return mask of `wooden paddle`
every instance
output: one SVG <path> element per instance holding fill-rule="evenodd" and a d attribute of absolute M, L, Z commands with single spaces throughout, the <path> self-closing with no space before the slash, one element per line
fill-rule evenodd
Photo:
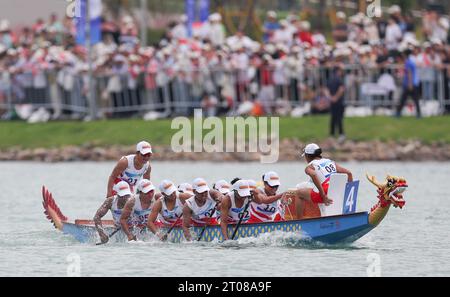
<path fill-rule="evenodd" d="M 231 239 L 233 240 L 234 239 L 236 234 L 237 234 L 237 230 L 238 230 L 241 224 L 245 214 L 250 204 L 251 200 L 250 197 L 242 213 L 242 215 L 234 231 Z"/>
<path fill-rule="evenodd" d="M 118 227 L 118 228 L 114 230 L 111 234 L 108 235 L 108 239 L 109 239 L 114 235 L 119 231 L 121 230 L 121 227 Z M 110 241 L 108 240 L 107 242 L 103 243 L 101 242 L 95 244 L 97 245 L 102 245 L 107 243 L 108 242 Z"/>
<path fill-rule="evenodd" d="M 204 225 L 202 230 L 197 239 L 197 241 L 200 241 L 201 240 L 206 229 L 206 227 L 210 224 L 205 223 L 205 225 Z M 216 208 L 215 206 L 212 212 L 208 217 L 208 218 L 212 218 L 212 217 L 214 214 L 216 210 Z"/>

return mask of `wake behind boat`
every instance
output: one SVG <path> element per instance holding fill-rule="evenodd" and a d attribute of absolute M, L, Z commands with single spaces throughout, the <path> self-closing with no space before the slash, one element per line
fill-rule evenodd
<path fill-rule="evenodd" d="M 355 212 L 356 206 L 357 191 L 359 182 L 345 183 L 343 187 L 333 187 L 334 179 L 339 186 L 339 174 L 334 174 L 330 184 L 330 196 L 338 207 L 342 205 L 341 214 L 332 214 L 337 211 L 326 207 L 321 208 L 322 216 L 298 220 L 294 219 L 279 222 L 249 223 L 240 225 L 236 233 L 235 239 L 250 237 L 257 237 L 262 234 L 278 231 L 285 232 L 291 232 L 301 235 L 305 240 L 330 244 L 350 243 L 356 241 L 377 226 L 385 217 L 391 206 L 402 208 L 405 203 L 402 193 L 407 189 L 407 182 L 402 178 L 388 175 L 384 183 L 377 182 L 374 176 L 367 176 L 368 180 L 377 187 L 378 201 L 369 212 Z M 93 221 L 87 220 L 76 220 L 72 222 L 62 213 L 48 189 L 44 186 L 42 190 L 44 212 L 49 220 L 54 224 L 55 228 L 83 243 L 95 242 L 98 237 Z M 197 236 L 204 232 L 200 241 L 209 242 L 216 240 L 222 241 L 223 237 L 221 233 L 220 225 L 211 225 L 204 227 L 192 227 L 191 232 Z M 168 241 L 178 243 L 184 240 L 182 227 L 174 227 L 168 236 Z M 105 230 L 110 234 L 116 230 L 112 220 L 102 220 Z M 114 241 L 126 241 L 127 237 L 120 230 L 114 237 Z M 236 228 L 236 224 L 228 224 L 228 234 L 232 234 Z M 290 205 L 290 209 L 295 209 L 295 205 Z M 167 228 L 162 230 L 166 232 Z"/>

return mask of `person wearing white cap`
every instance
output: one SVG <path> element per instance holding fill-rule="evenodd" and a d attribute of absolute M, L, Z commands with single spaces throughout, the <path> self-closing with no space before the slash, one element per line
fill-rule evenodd
<path fill-rule="evenodd" d="M 256 187 L 256 183 L 252 180 L 244 180 L 236 177 L 231 183 L 232 185 L 232 189 L 228 194 L 223 197 L 220 207 L 220 223 L 224 241 L 229 239 L 228 232 L 227 233 L 229 223 L 235 224 L 239 222 L 242 217 L 242 222 L 245 223 L 250 219 L 250 213 L 248 209 L 249 205 L 253 201 L 258 204 L 268 204 L 273 202 L 274 197 L 266 197 L 259 194 Z"/>
<path fill-rule="evenodd" d="M 213 185 L 213 189 L 217 190 L 218 191 L 222 194 L 225 195 L 229 193 L 231 189 L 231 186 L 227 181 L 223 180 L 219 180 Z"/>
<path fill-rule="evenodd" d="M 127 156 L 123 156 L 118 162 L 114 168 L 108 180 L 107 193 L 107 197 L 114 195 L 113 186 L 117 183 L 121 181 L 127 182 L 130 186 L 132 192 L 134 192 L 134 186 L 143 178 L 150 180 L 151 166 L 149 161 L 152 155 L 152 148 L 150 144 L 145 141 L 140 141 L 136 146 L 136 153 Z"/>
<path fill-rule="evenodd" d="M 250 204 L 250 216 L 249 223 L 255 223 L 275 221 L 277 217 L 277 221 L 284 220 L 284 211 L 280 214 L 281 206 L 281 202 L 280 200 L 283 196 L 283 194 L 277 194 L 277 191 L 280 185 L 280 179 L 278 174 L 273 171 L 269 171 L 262 176 L 262 180 L 265 186 L 254 189 L 255 193 L 262 199 L 271 201 L 268 203 L 258 203 L 253 200 Z M 257 184 L 253 182 L 255 181 L 250 181 L 251 184 Z"/>
<path fill-rule="evenodd" d="M 124 181 L 121 181 L 114 185 L 114 190 L 116 194 L 107 198 L 97 211 L 93 219 L 95 224 L 96 229 L 100 237 L 102 243 L 108 242 L 109 236 L 105 232 L 103 228 L 101 219 L 106 215 L 108 211 L 111 211 L 114 223 L 117 229 L 121 228 L 121 221 L 120 219 L 125 205 L 127 201 L 131 198 L 132 194 L 128 183 Z M 130 224 L 132 222 L 127 222 Z"/>
<path fill-rule="evenodd" d="M 126 203 L 120 219 L 122 229 L 127 236 L 129 241 L 136 240 L 135 235 L 131 232 L 127 222 L 129 222 L 130 218 L 134 228 L 139 228 L 137 229 L 143 230 L 147 225 L 148 218 L 150 214 L 152 207 L 155 202 L 155 192 L 155 188 L 151 181 L 146 179 L 143 179 L 138 182 L 137 189 L 137 195 L 129 199 Z"/>
<path fill-rule="evenodd" d="M 350 182 L 354 180 L 351 172 L 337 164 L 335 161 L 322 157 L 322 150 L 316 143 L 310 143 L 304 148 L 302 156 L 306 159 L 307 164 L 305 172 L 311 179 L 318 191 L 317 193 L 313 188 L 306 187 L 295 190 L 295 198 L 298 198 L 296 205 L 297 219 L 301 219 L 303 215 L 303 201 L 311 201 L 316 204 L 321 203 L 329 206 L 333 201 L 327 196 L 330 178 L 331 175 L 335 173 L 344 173 L 348 175 L 348 181 Z"/>
<path fill-rule="evenodd" d="M 264 43 L 266 43 L 270 41 L 275 31 L 279 29 L 280 28 L 280 24 L 278 22 L 277 17 L 277 13 L 274 11 L 268 11 L 267 16 L 267 20 L 264 22 L 263 27 L 263 34 L 264 32 L 263 39 Z"/>
<path fill-rule="evenodd" d="M 194 194 L 192 185 L 188 183 L 181 183 L 178 187 L 178 191 L 181 193 L 188 193 L 192 195 Z"/>
<path fill-rule="evenodd" d="M 183 229 L 185 237 L 187 241 L 191 241 L 191 235 L 189 229 L 191 225 L 198 226 L 212 225 L 217 224 L 217 219 L 216 207 L 219 206 L 223 196 L 220 192 L 209 188 L 206 181 L 202 178 L 196 178 L 193 182 L 194 194 L 191 198 L 187 199 L 183 209 Z"/>
<path fill-rule="evenodd" d="M 158 199 L 153 206 L 147 222 L 147 227 L 152 233 L 156 235 L 162 240 L 166 237 L 158 228 L 164 226 L 166 227 L 179 226 L 181 225 L 180 217 L 181 218 L 185 201 L 192 196 L 191 194 L 178 192 L 177 188 L 171 180 L 163 180 L 159 186 L 160 194 L 157 194 L 156 198 Z"/>
<path fill-rule="evenodd" d="M 231 223 L 237 224 L 241 218 L 243 222 L 248 221 L 250 217 L 250 213 L 247 209 L 252 195 L 250 189 L 248 181 L 240 179 L 232 183 L 232 191 L 225 195 L 222 201 L 220 210 L 221 214 L 220 224 L 223 237 L 224 241 L 229 239 L 228 232 L 228 224 Z"/>

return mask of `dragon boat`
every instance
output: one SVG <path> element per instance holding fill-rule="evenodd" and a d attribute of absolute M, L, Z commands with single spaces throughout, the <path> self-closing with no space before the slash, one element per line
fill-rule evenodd
<path fill-rule="evenodd" d="M 331 244 L 351 243 L 357 240 L 379 225 L 388 212 L 391 206 L 401 208 L 406 204 L 402 194 L 408 186 L 404 178 L 388 175 L 383 183 L 378 182 L 374 176 L 367 175 L 368 180 L 377 187 L 377 202 L 369 212 L 355 212 L 357 187 L 359 182 L 345 183 L 342 202 L 343 208 L 342 214 L 327 215 L 326 211 L 322 212 L 322 216 L 298 219 L 291 216 L 285 221 L 277 222 L 255 223 L 241 224 L 234 239 L 249 237 L 256 237 L 262 234 L 279 231 L 298 233 L 303 240 Z M 42 191 L 44 212 L 46 216 L 53 224 L 55 228 L 83 243 L 92 243 L 99 239 L 92 220 L 75 220 L 71 222 L 61 211 L 48 189 L 43 186 Z M 215 240 L 222 241 L 222 237 L 220 225 L 210 225 L 205 228 L 201 241 L 211 242 Z M 168 237 L 168 241 L 178 243 L 184 240 L 182 227 L 174 227 Z M 110 234 L 116 230 L 112 220 L 103 220 L 102 222 L 106 231 Z M 114 237 L 114 241 L 126 241 L 126 235 L 120 230 Z M 203 231 L 203 227 L 192 227 L 191 232 L 198 235 Z M 227 231 L 232 234 L 237 225 L 230 224 Z M 289 206 L 289 213 L 294 212 L 295 207 L 294 203 Z M 331 192 L 332 186 L 330 183 L 329 197 L 336 201 Z"/>

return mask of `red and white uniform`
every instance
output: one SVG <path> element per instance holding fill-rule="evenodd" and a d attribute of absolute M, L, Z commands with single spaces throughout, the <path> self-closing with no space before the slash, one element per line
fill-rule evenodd
<path fill-rule="evenodd" d="M 228 213 L 228 223 L 238 223 L 242 215 L 243 217 L 242 222 L 244 223 L 248 221 L 250 218 L 250 213 L 249 209 L 244 213 L 243 214 L 244 209 L 248 202 L 248 198 L 246 198 L 241 208 L 237 208 L 235 200 L 234 192 L 231 192 L 227 195 L 230 197 L 231 205 L 230 209 Z"/>
<path fill-rule="evenodd" d="M 195 226 L 203 226 L 206 224 L 212 225 L 217 224 L 217 214 L 214 210 L 216 205 L 216 203 L 212 198 L 208 192 L 208 197 L 205 203 L 200 207 L 197 203 L 194 196 L 186 200 L 186 204 L 192 211 L 192 224 Z M 211 213 L 214 212 L 214 214 Z"/>
<path fill-rule="evenodd" d="M 168 209 L 166 204 L 165 202 L 165 198 L 161 198 L 162 200 L 162 207 L 160 212 L 158 216 L 158 220 L 164 225 L 167 226 L 171 226 L 176 222 L 177 222 L 176 226 L 181 226 L 182 224 L 182 220 L 177 219 L 181 217 L 183 210 L 183 204 L 179 198 L 179 192 L 176 192 L 176 200 L 174 208 L 171 210 Z"/>
<path fill-rule="evenodd" d="M 250 216 L 249 223 L 253 223 L 270 222 L 275 221 L 276 217 L 279 222 L 283 218 L 284 221 L 284 212 L 280 215 L 280 210 L 282 207 L 280 199 L 269 204 L 258 204 L 254 202 L 250 202 Z M 259 188 L 257 189 L 263 193 L 265 193 L 264 189 Z"/>
<path fill-rule="evenodd" d="M 134 165 L 134 161 L 135 155 L 133 154 L 134 155 L 130 155 L 122 157 L 122 158 L 126 158 L 128 162 L 128 165 L 126 169 L 122 172 L 120 176 L 116 178 L 115 183 L 116 184 L 121 181 L 123 181 L 127 182 L 130 186 L 130 190 L 134 193 L 134 188 L 137 183 L 143 178 L 143 176 L 147 171 L 150 165 L 150 163 L 149 162 L 145 163 L 141 169 L 136 169 Z"/>
<path fill-rule="evenodd" d="M 326 195 L 328 192 L 329 183 L 330 177 L 333 173 L 337 173 L 336 165 L 335 162 L 329 159 L 321 158 L 323 159 L 311 161 L 308 165 L 312 165 L 314 167 L 315 173 L 319 180 Z M 322 198 L 319 193 L 311 189 L 311 198 L 312 202 L 317 203 L 323 203 Z"/>

